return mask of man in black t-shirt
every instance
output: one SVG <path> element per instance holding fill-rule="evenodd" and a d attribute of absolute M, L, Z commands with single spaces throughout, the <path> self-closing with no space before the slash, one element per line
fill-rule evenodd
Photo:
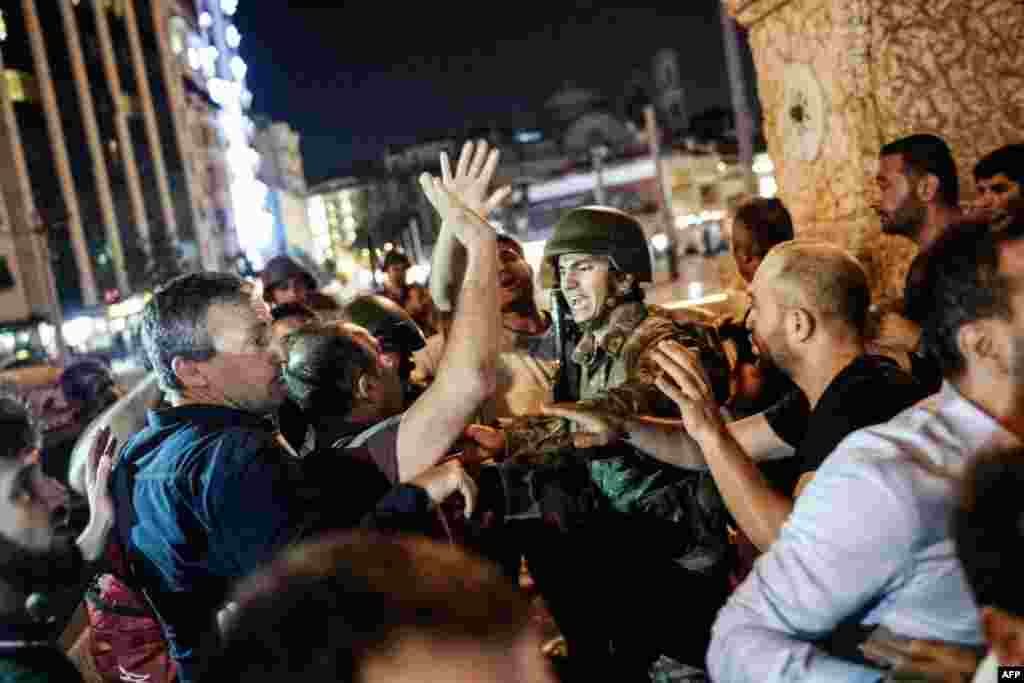
<path fill-rule="evenodd" d="M 866 354 L 863 337 L 870 295 L 864 270 L 850 254 L 832 244 L 797 240 L 774 247 L 759 268 L 750 289 L 752 306 L 747 325 L 762 363 L 772 363 L 792 379 L 801 390 L 764 413 L 727 424 L 699 365 L 680 344 L 661 344 L 657 360 L 664 373 L 657 385 L 681 407 L 681 424 L 636 419 L 609 425 L 609 416 L 585 415 L 557 405 L 549 410 L 579 422 L 588 431 L 623 433 L 641 450 L 661 461 L 687 468 L 708 468 L 739 527 L 762 550 L 771 544 L 792 509 L 794 498 L 837 444 L 853 430 L 886 421 L 927 395 L 924 389 L 891 359 Z M 772 488 L 757 465 L 775 453 L 787 454 L 785 443 L 794 444 L 802 475 L 790 497 Z"/>

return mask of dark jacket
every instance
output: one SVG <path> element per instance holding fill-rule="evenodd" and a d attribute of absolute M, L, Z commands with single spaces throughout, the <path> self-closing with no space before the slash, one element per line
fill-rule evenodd
<path fill-rule="evenodd" d="M 317 452 L 300 461 L 289 456 L 281 447 L 271 423 L 251 413 L 225 407 L 191 405 L 149 413 L 149 426 L 129 441 L 114 473 L 114 491 L 131 491 L 134 519 L 128 535 L 136 580 L 146 589 L 160 618 L 183 683 L 194 680 L 196 650 L 212 625 L 217 609 L 224 603 L 231 583 L 265 564 L 282 547 L 312 533 L 361 524 L 395 531 L 425 529 L 429 500 L 422 488 L 406 485 L 377 490 L 383 499 L 369 498 L 348 460 Z"/>

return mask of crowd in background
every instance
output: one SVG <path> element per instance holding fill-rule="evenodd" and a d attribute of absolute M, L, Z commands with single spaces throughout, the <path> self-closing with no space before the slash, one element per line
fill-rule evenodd
<path fill-rule="evenodd" d="M 78 363 L 63 372 L 63 391 L 87 423 L 63 483 L 44 470 L 38 420 L 14 395 L 0 394 L 0 681 L 505 681 L 583 680 L 846 681 L 995 681 L 997 666 L 1024 665 L 1024 604 L 1014 579 L 1023 533 L 1024 419 L 1024 144 L 996 149 L 974 167 L 977 201 L 962 207 L 956 164 L 945 142 L 933 135 L 912 135 L 880 148 L 877 209 L 884 231 L 918 245 L 901 302 L 873 307 L 868 276 L 855 257 L 835 244 L 804 239 L 781 200 L 751 198 L 733 212 L 730 241 L 745 293 L 740 315 L 717 316 L 695 306 L 669 310 L 644 302 L 654 274 L 646 235 L 635 217 L 603 205 L 572 209 L 557 222 L 536 274 L 518 242 L 487 222 L 511 191 L 490 186 L 500 155 L 483 141 L 466 143 L 455 165 L 442 153 L 440 178 L 423 174 L 420 187 L 442 220 L 427 286 L 408 284 L 409 259 L 394 249 L 384 259 L 385 284 L 341 302 L 319 290 L 313 276 L 286 255 L 271 259 L 256 282 L 221 273 L 191 273 L 164 283 L 144 306 L 141 338 L 152 373 L 128 393 L 100 363 Z M 549 308 L 535 300 L 536 281 L 556 293 Z"/>

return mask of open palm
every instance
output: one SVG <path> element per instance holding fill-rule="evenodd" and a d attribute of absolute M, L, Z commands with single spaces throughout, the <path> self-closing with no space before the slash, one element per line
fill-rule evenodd
<path fill-rule="evenodd" d="M 442 182 L 446 189 L 457 196 L 469 209 L 484 217 L 500 206 L 512 191 L 508 185 L 498 189 L 488 196 L 487 192 L 496 170 L 500 157 L 500 150 L 490 149 L 486 141 L 480 139 L 476 144 L 468 140 L 463 146 L 453 175 L 447 152 L 441 152 Z"/>

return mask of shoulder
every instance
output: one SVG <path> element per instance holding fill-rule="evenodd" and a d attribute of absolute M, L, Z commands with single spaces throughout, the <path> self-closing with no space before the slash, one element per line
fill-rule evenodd
<path fill-rule="evenodd" d="M 919 508 L 933 498 L 950 498 L 961 471 L 961 465 L 964 455 L 963 444 L 943 427 L 942 418 L 926 400 L 904 410 L 889 421 L 859 429 L 843 439 L 819 469 L 815 479 L 855 482 L 856 486 L 883 490 L 896 499 L 903 501 L 910 507 Z"/>
<path fill-rule="evenodd" d="M 888 420 L 926 397 L 928 392 L 923 385 L 908 373 L 901 369 L 895 361 L 878 356 L 863 356 L 850 371 L 844 371 L 833 388 L 823 400 L 827 412 L 834 416 L 844 415 L 862 423 L 861 427 Z"/>

